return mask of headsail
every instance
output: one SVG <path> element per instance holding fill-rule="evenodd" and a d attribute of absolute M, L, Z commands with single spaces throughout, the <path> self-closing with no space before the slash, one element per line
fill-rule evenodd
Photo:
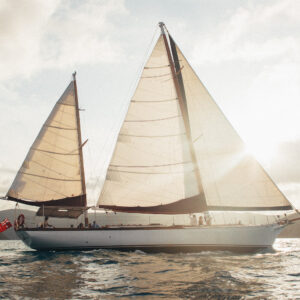
<path fill-rule="evenodd" d="M 211 210 L 272 210 L 291 209 L 290 204 L 256 160 L 246 154 L 244 144 L 211 97 L 171 37 L 167 40 L 163 27 L 162 32 L 145 66 L 118 137 L 117 143 L 107 173 L 103 189 L 98 201 L 99 207 L 119 211 L 147 213 L 181 214 Z"/>
<path fill-rule="evenodd" d="M 274 183 L 262 167 L 251 155 L 247 154 L 244 143 L 212 98 L 187 61 L 177 45 L 176 46 L 181 72 L 184 84 L 191 127 L 191 135 L 197 158 L 198 166 L 201 177 L 207 204 L 209 210 L 238 210 L 242 211 L 249 210 L 287 210 L 292 208 L 289 202 Z"/>
<path fill-rule="evenodd" d="M 74 73 L 74 78 L 58 101 L 47 119 L 30 149 L 22 165 L 7 194 L 7 199 L 32 205 L 43 206 L 86 206 L 86 195 L 82 151 L 78 103 L 76 82 Z"/>

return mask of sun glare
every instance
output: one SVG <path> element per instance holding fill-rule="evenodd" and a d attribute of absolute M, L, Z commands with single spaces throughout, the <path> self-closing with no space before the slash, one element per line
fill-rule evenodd
<path fill-rule="evenodd" d="M 271 161 L 275 159 L 278 154 L 278 143 L 274 142 L 266 141 L 255 141 L 247 143 L 247 153 L 251 154 L 252 155 L 261 162 L 266 164 L 271 163 Z"/>

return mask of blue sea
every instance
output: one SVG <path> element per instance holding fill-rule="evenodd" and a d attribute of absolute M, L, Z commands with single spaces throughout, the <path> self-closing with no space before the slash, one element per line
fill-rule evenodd
<path fill-rule="evenodd" d="M 138 299 L 300 299 L 300 239 L 277 239 L 273 250 L 264 251 L 253 254 L 236 254 L 229 252 L 202 252 L 190 254 L 181 253 L 175 254 L 147 254 L 141 251 L 129 252 L 122 252 L 110 250 L 105 250 L 57 252 L 40 252 L 32 250 L 19 241 L 0 241 L 0 299 L 111 299 L 120 298 L 127 299 L 131 298 Z"/>

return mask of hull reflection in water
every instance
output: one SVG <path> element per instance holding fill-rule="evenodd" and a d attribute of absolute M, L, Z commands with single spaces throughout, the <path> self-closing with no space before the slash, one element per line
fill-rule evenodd
<path fill-rule="evenodd" d="M 215 250 L 229 250 L 246 252 L 271 247 L 276 237 L 285 226 L 273 224 L 271 225 L 249 226 L 238 225 L 218 226 L 184 227 L 182 226 L 160 227 L 113 227 L 97 229 L 69 229 L 65 228 L 49 229 L 24 229 L 16 231 L 17 235 L 22 239 L 25 244 L 34 249 L 41 250 L 95 249 L 100 248 L 115 249 L 153 251 L 163 252 L 184 251 Z"/>

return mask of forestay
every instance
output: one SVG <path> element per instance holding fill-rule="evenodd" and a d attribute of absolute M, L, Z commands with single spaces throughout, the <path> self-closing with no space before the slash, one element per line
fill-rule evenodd
<path fill-rule="evenodd" d="M 78 118 L 79 118 L 76 90 L 76 83 L 74 79 L 69 85 L 54 107 L 29 151 L 14 181 L 7 194 L 8 199 L 29 204 L 38 205 L 44 205 L 84 206 L 86 203 L 85 189 L 80 156 L 81 154 L 81 138 L 78 132 L 79 128 Z"/>

